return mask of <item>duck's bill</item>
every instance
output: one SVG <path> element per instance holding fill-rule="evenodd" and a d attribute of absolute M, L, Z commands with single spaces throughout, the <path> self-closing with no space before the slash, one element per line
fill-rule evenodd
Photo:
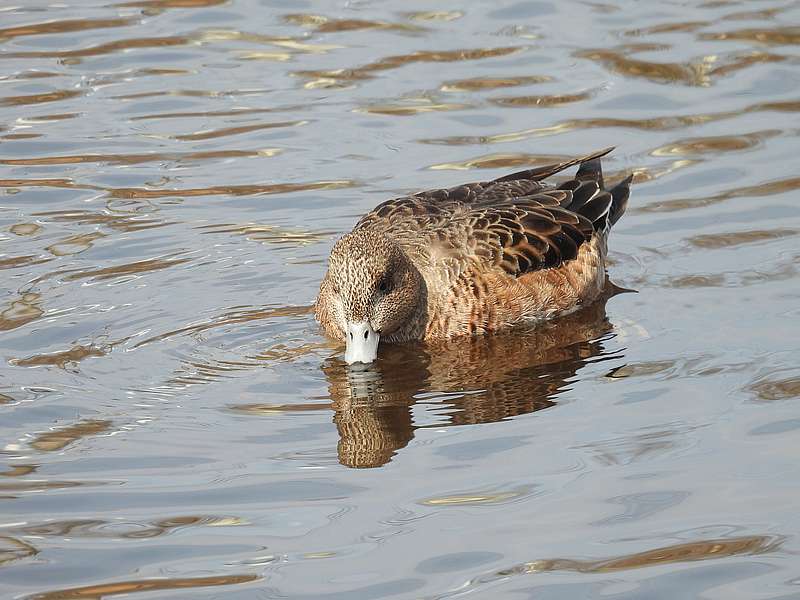
<path fill-rule="evenodd" d="M 360 322 L 354 323 L 350 322 L 347 327 L 345 360 L 347 364 L 362 363 L 371 363 L 376 360 L 380 336 L 372 327 L 368 322 Z"/>

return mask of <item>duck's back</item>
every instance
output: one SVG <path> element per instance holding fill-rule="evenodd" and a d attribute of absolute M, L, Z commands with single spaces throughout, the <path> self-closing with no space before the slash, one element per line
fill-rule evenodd
<path fill-rule="evenodd" d="M 630 176 L 609 190 L 605 189 L 599 159 L 613 149 L 609 148 L 574 160 L 515 173 L 492 181 L 471 183 L 447 189 L 431 190 L 385 202 L 363 217 L 355 227 L 380 230 L 402 246 L 425 278 L 430 294 L 425 338 L 435 338 L 494 331 L 526 321 L 542 319 L 573 310 L 598 296 L 605 279 L 604 264 L 608 231 L 624 212 L 629 194 Z M 544 182 L 545 178 L 576 164 L 581 165 L 575 177 L 555 187 Z"/>

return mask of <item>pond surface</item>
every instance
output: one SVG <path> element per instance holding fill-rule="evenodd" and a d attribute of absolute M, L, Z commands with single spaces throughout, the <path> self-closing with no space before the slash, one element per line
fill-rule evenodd
<path fill-rule="evenodd" d="M 139 0 L 116 2 L 24 0 L 0 7 L 0 597 L 48 600 L 115 597 L 208 599 L 659 598 L 800 599 L 800 178 L 798 174 L 800 5 L 794 1 L 558 2 Z M 636 174 L 629 210 L 612 233 L 610 275 L 618 291 L 581 313 L 533 333 L 429 346 L 388 347 L 373 370 L 348 373 L 339 348 L 321 336 L 310 311 L 331 245 L 367 210 L 390 196 L 484 179 L 611 146 L 618 148 L 604 163 L 608 180 Z"/>

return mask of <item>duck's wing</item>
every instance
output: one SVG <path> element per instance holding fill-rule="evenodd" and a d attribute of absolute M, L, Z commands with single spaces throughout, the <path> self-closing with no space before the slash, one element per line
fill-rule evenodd
<path fill-rule="evenodd" d="M 454 270 L 461 271 L 467 261 L 482 269 L 499 269 L 515 278 L 539 269 L 556 267 L 576 257 L 579 247 L 598 232 L 604 232 L 617 220 L 624 210 L 629 190 L 630 177 L 609 191 L 605 191 L 599 158 L 609 153 L 612 147 L 579 158 L 511 174 L 492 181 L 471 183 L 451 188 L 430 190 L 384 202 L 362 218 L 355 228 L 373 227 L 405 241 L 434 246 L 449 264 L 454 260 L 462 264 Z M 574 177 L 555 188 L 541 180 L 577 164 L 582 165 Z"/>
<path fill-rule="evenodd" d="M 448 250 L 447 255 L 451 257 L 454 250 L 463 256 L 463 263 L 481 271 L 499 271 L 515 278 L 535 270 L 559 267 L 562 263 L 576 258 L 580 247 L 591 239 L 597 231 L 589 218 L 561 207 L 555 197 L 545 194 L 520 199 L 501 207 L 476 208 L 437 232 L 435 243 L 440 247 Z"/>
<path fill-rule="evenodd" d="M 440 224 L 472 208 L 508 204 L 520 199 L 554 191 L 552 186 L 542 181 L 547 178 L 574 165 L 596 160 L 599 173 L 599 158 L 613 151 L 611 147 L 579 158 L 514 173 L 491 181 L 475 182 L 448 188 L 426 190 L 413 195 L 396 198 L 384 202 L 365 215 L 354 228 L 373 227 L 390 233 L 425 228 L 433 224 Z M 572 193 L 576 192 L 576 188 L 566 188 L 566 193 L 550 194 L 563 206 L 568 208 L 572 200 Z M 602 174 L 598 180 L 595 191 L 602 189 Z M 581 196 L 587 198 L 592 194 L 587 187 Z M 579 170 L 576 180 L 582 175 Z"/>
<path fill-rule="evenodd" d="M 605 236 L 612 225 L 620 218 L 626 207 L 632 177 L 628 177 L 610 189 L 605 189 L 599 157 L 611 150 L 605 150 L 580 160 L 510 175 L 498 180 L 479 197 L 466 214 L 443 229 L 460 235 L 451 235 L 453 244 L 460 244 L 468 250 L 462 252 L 482 270 L 498 271 L 513 277 L 518 277 L 536 270 L 554 268 L 576 258 L 581 247 L 595 236 Z M 574 178 L 564 182 L 558 188 L 542 189 L 520 197 L 516 189 L 531 185 L 526 177 L 544 177 L 575 162 L 580 162 L 580 167 Z M 446 237 L 440 243 L 448 244 Z"/>

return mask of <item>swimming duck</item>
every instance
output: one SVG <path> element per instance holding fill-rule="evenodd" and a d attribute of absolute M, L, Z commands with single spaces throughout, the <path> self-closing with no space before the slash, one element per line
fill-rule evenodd
<path fill-rule="evenodd" d="M 346 342 L 345 360 L 348 364 L 373 362 L 377 357 L 379 341 L 404 342 L 415 340 L 433 340 L 498 332 L 511 328 L 529 326 L 576 310 L 598 298 L 606 281 L 605 266 L 608 232 L 625 211 L 632 177 L 628 177 L 610 189 L 605 188 L 599 159 L 614 149 L 608 148 L 576 159 L 510 174 L 491 181 L 470 183 L 446 189 L 430 190 L 386 201 L 361 218 L 352 231 L 335 242 L 315 305 L 315 316 L 328 336 Z M 580 165 L 575 177 L 554 187 L 542 180 L 575 165 Z"/>

